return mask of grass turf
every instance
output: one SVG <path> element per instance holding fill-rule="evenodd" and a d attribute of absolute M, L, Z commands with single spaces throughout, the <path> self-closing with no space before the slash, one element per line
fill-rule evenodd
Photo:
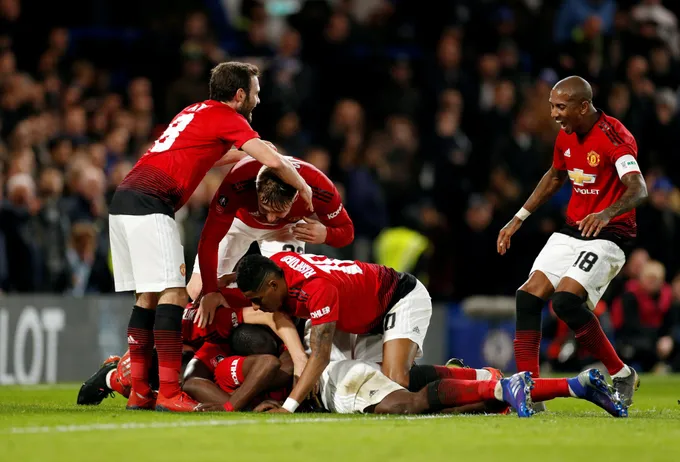
<path fill-rule="evenodd" d="M 82 407 L 74 405 L 78 386 L 0 387 L 0 461 L 120 461 L 133 460 L 156 461 L 219 460 L 247 462 L 256 461 L 388 461 L 519 460 L 668 461 L 680 461 L 680 376 L 662 377 L 644 376 L 628 419 L 614 419 L 590 403 L 572 399 L 560 399 L 548 403 L 548 412 L 524 420 L 514 416 L 455 416 L 407 419 L 402 417 L 346 416 L 323 414 L 303 414 L 291 416 L 243 414 L 176 414 L 124 411 L 124 398 L 106 399 L 100 406 Z"/>

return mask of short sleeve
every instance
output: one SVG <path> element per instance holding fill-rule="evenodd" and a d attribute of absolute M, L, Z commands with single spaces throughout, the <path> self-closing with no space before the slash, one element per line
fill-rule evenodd
<path fill-rule="evenodd" d="M 238 150 L 246 142 L 255 138 L 259 138 L 259 134 L 255 131 L 252 128 L 246 119 L 242 116 L 229 108 L 224 109 L 230 112 L 226 112 L 226 117 L 221 118 L 221 124 L 218 128 L 218 137 Z"/>
<path fill-rule="evenodd" d="M 339 317 L 339 295 L 336 287 L 326 280 L 318 278 L 311 281 L 303 286 L 303 290 L 310 296 L 307 302 L 307 307 L 310 314 L 311 324 L 316 325 L 337 321 Z"/>

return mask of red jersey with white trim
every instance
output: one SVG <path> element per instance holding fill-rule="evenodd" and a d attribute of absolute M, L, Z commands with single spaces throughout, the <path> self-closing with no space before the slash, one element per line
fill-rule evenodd
<path fill-rule="evenodd" d="M 295 200 L 288 215 L 274 224 L 268 224 L 259 211 L 255 182 L 262 164 L 253 158 L 247 157 L 236 164 L 225 177 L 211 203 L 208 215 L 201 236 L 198 250 L 200 267 L 205 293 L 213 292 L 217 286 L 217 255 L 219 243 L 229 230 L 236 216 L 247 225 L 257 229 L 280 229 L 285 226 L 316 214 L 320 222 L 326 226 L 327 233 L 326 244 L 335 247 L 344 247 L 353 241 L 354 235 L 353 224 L 342 203 L 339 193 L 334 185 L 325 174 L 309 163 L 295 159 L 291 159 L 301 176 L 313 191 L 314 214 L 310 212 L 299 195 Z M 209 279 L 204 275 L 212 275 Z"/>
<path fill-rule="evenodd" d="M 561 129 L 556 140 L 554 150 L 553 167 L 558 170 L 567 170 L 573 188 L 567 211 L 566 223 L 568 234 L 581 238 L 577 223 L 591 213 L 598 213 L 615 203 L 627 189 L 619 176 L 634 172 L 640 172 L 637 162 L 637 143 L 633 136 L 620 121 L 599 111 L 600 116 L 597 122 L 585 136 L 581 137 L 574 133 L 568 135 Z M 616 240 L 629 240 L 635 237 L 637 230 L 635 209 L 613 218 L 597 238 Z"/>
<path fill-rule="evenodd" d="M 311 320 L 312 326 L 335 321 L 337 329 L 348 333 L 365 334 L 380 326 L 400 282 L 400 274 L 391 268 L 380 265 L 348 260 L 337 260 L 322 256 L 289 252 L 280 252 L 270 258 L 283 270 L 288 289 L 288 296 L 284 304 L 283 310 L 292 316 Z"/>
<path fill-rule="evenodd" d="M 154 144 L 139 160 L 118 187 L 119 191 L 126 190 L 133 191 L 159 199 L 174 211 L 182 207 L 214 164 L 232 147 L 239 148 L 249 140 L 260 136 L 253 130 L 246 118 L 227 105 L 213 100 L 207 100 L 187 107 L 178 114 Z"/>
<path fill-rule="evenodd" d="M 182 332 L 183 344 L 190 346 L 195 350 L 199 348 L 206 342 L 217 344 L 225 344 L 234 329 L 243 323 L 243 309 L 253 304 L 244 296 L 240 290 L 233 288 L 223 288 L 219 290 L 225 298 L 228 306 L 221 306 L 217 308 L 213 322 L 204 328 L 200 328 L 194 321 L 198 308 L 192 303 L 185 308 L 182 321 Z"/>

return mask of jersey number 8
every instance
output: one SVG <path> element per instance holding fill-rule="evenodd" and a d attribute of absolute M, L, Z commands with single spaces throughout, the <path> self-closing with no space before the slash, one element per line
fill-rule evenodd
<path fill-rule="evenodd" d="M 163 133 L 154 144 L 150 151 L 155 153 L 167 151 L 172 146 L 179 135 L 188 125 L 194 117 L 196 113 L 187 113 L 177 116 L 174 120 Z"/>

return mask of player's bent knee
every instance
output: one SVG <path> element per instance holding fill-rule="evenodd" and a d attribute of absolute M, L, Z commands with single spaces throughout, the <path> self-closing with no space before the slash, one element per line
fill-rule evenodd
<path fill-rule="evenodd" d="M 575 326 L 580 326 L 586 323 L 592 318 L 593 314 L 585 307 L 583 298 L 569 292 L 560 291 L 555 293 L 552 299 L 552 304 L 555 314 L 570 327 Z"/>
<path fill-rule="evenodd" d="M 170 304 L 185 307 L 188 302 L 188 297 L 186 289 L 183 287 L 176 288 L 169 288 L 164 290 L 160 295 L 159 300 L 159 304 Z"/>
<path fill-rule="evenodd" d="M 192 300 L 196 300 L 202 289 L 202 282 L 200 274 L 193 273 L 191 278 L 186 288 L 188 295 Z"/>
<path fill-rule="evenodd" d="M 272 355 L 266 354 L 261 355 L 257 355 L 256 360 L 257 368 L 261 370 L 272 371 L 276 371 L 280 369 L 281 365 L 281 361 L 276 357 Z"/>
<path fill-rule="evenodd" d="M 534 271 L 529 278 L 518 290 L 523 291 L 540 298 L 546 300 L 552 295 L 555 289 L 554 287 L 546 275 L 540 271 Z"/>

